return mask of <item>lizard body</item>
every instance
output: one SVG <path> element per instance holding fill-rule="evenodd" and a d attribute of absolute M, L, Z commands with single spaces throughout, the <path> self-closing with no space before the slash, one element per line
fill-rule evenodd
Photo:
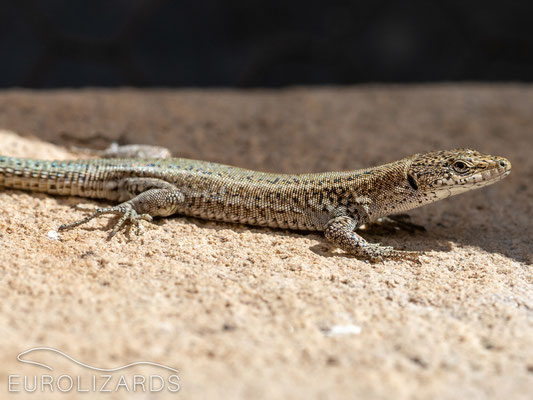
<path fill-rule="evenodd" d="M 61 161 L 34 160 L 0 156 L 0 187 L 43 192 L 50 194 L 106 199 L 120 204 L 113 207 L 99 209 L 82 220 L 61 226 L 60 230 L 72 228 L 103 214 L 117 214 L 121 216 L 111 233 L 112 237 L 126 221 L 135 223 L 140 229 L 139 220 L 150 220 L 154 217 L 178 214 L 200 218 L 260 226 L 324 232 L 326 238 L 333 244 L 352 254 L 372 260 L 387 258 L 408 258 L 414 254 L 367 242 L 355 232 L 358 227 L 386 216 L 400 213 L 463 192 L 491 184 L 510 174 L 511 164 L 505 158 L 486 155 L 466 149 L 417 154 L 377 167 L 351 171 L 304 174 L 279 174 L 260 172 L 209 162 L 177 158 L 113 158 Z"/>

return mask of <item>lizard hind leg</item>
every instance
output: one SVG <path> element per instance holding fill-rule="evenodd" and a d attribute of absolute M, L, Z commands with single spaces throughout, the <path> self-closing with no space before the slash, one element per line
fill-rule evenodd
<path fill-rule="evenodd" d="M 71 229 L 86 223 L 97 217 L 108 214 L 113 214 L 120 216 L 109 235 L 110 239 L 128 222 L 134 224 L 137 229 L 137 234 L 142 234 L 141 220 L 152 221 L 152 217 L 157 216 L 167 216 L 173 214 L 181 204 L 184 198 L 182 193 L 176 189 L 157 189 L 150 189 L 143 192 L 129 200 L 112 207 L 100 208 L 96 209 L 93 213 L 84 218 L 72 223 L 62 225 L 57 229 L 60 231 Z"/>
<path fill-rule="evenodd" d="M 76 147 L 71 147 L 70 150 L 77 153 L 78 153 L 107 158 L 140 158 L 144 159 L 151 158 L 159 158 L 166 159 L 171 157 L 171 151 L 165 148 L 158 146 L 144 145 L 140 144 L 120 145 L 116 143 L 112 143 L 106 150 L 98 150 Z"/>

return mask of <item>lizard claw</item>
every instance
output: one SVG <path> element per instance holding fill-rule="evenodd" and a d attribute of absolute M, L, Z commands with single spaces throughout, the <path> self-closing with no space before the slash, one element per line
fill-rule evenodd
<path fill-rule="evenodd" d="M 424 253 L 415 251 L 404 251 L 392 249 L 391 251 L 384 255 L 382 260 L 405 261 L 409 262 L 413 262 L 416 264 L 421 265 L 419 258 Z"/>
<path fill-rule="evenodd" d="M 117 232 L 121 229 L 126 222 L 135 224 L 136 228 L 136 232 L 138 235 L 142 234 L 142 227 L 139 220 L 151 221 L 152 217 L 148 214 L 139 214 L 131 208 L 125 211 L 119 210 L 116 211 L 117 214 L 123 214 L 120 218 L 115 224 L 115 225 L 110 233 L 109 237 L 110 239 L 115 236 Z"/>
<path fill-rule="evenodd" d="M 419 257 L 424 253 L 416 251 L 407 251 L 397 250 L 390 246 L 382 246 L 378 244 L 373 244 L 373 251 L 369 252 L 368 257 L 369 261 L 373 263 L 387 261 L 385 260 L 403 261 L 414 262 L 418 264 L 421 264 Z"/>
<path fill-rule="evenodd" d="M 86 223 L 93 219 L 106 214 L 113 214 L 120 215 L 119 219 L 115 224 L 109 235 L 110 240 L 124 225 L 127 222 L 135 224 L 136 228 L 136 233 L 139 235 L 143 233 L 143 230 L 139 220 L 152 221 L 152 217 L 148 214 L 139 214 L 130 206 L 118 205 L 114 207 L 102 208 L 96 209 L 93 213 L 84 218 L 69 224 L 63 224 L 57 229 L 60 231 L 71 229 Z"/>

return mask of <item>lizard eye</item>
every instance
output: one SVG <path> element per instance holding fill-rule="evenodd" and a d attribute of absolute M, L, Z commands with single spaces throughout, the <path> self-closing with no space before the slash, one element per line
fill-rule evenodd
<path fill-rule="evenodd" d="M 460 161 L 457 161 L 453 163 L 453 167 L 455 171 L 460 172 L 458 173 L 464 172 L 468 169 L 468 165 L 464 162 Z"/>

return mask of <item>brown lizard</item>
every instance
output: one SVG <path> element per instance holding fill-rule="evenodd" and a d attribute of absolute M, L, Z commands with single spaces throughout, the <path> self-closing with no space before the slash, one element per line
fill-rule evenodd
<path fill-rule="evenodd" d="M 60 231 L 78 226 L 104 214 L 116 214 L 120 216 L 109 236 L 114 236 L 126 222 L 134 223 L 140 232 L 140 220 L 151 221 L 152 217 L 178 214 L 207 219 L 261 226 L 299 230 L 322 231 L 329 242 L 349 253 L 369 260 L 416 258 L 419 253 L 396 250 L 390 247 L 368 242 L 354 231 L 362 225 L 461 193 L 497 182 L 507 176 L 511 170 L 511 163 L 505 158 L 487 155 L 468 149 L 460 149 L 417 154 L 381 166 L 353 171 L 300 174 L 281 174 L 258 172 L 210 162 L 176 158 L 149 158 L 151 154 L 168 157 L 170 153 L 163 149 L 138 146 L 116 147 L 102 154 L 108 157 L 112 155 L 140 154 L 142 158 L 111 158 L 65 161 L 54 161 L 0 157 L 0 187 L 43 192 L 55 195 L 77 196 L 104 199 L 120 203 L 114 206 L 99 209 L 79 221 L 59 226 Z"/>

